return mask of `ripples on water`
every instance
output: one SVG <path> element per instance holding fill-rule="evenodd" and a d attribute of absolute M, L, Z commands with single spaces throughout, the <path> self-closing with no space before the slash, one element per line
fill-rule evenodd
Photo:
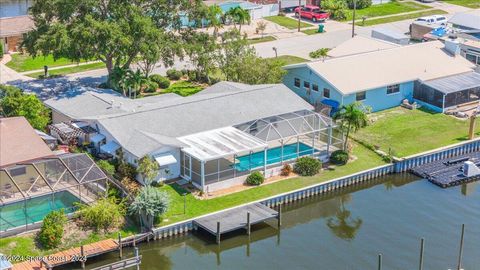
<path fill-rule="evenodd" d="M 276 228 L 276 222 L 255 226 L 251 236 L 246 236 L 243 231 L 223 237 L 220 247 L 216 245 L 212 236 L 198 232 L 176 238 L 142 244 L 140 247 L 143 257 L 141 269 L 338 269 L 376 269 L 377 256 L 380 251 L 383 255 L 383 269 L 418 269 L 420 237 L 426 238 L 424 269 L 446 269 L 455 267 L 458 254 L 461 223 L 466 223 L 466 231 L 464 251 L 464 268 L 469 270 L 480 269 L 480 191 L 477 183 L 446 189 L 442 189 L 424 180 L 419 180 L 407 174 L 389 176 L 367 185 L 348 188 L 343 191 L 304 200 L 284 207 L 283 226 L 279 232 Z M 117 254 L 112 254 L 90 261 L 90 266 L 99 266 L 116 260 Z M 131 255 L 131 249 L 126 254 Z"/>

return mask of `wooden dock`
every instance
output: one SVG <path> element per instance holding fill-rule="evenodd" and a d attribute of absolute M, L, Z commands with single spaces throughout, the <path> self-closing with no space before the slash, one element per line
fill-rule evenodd
<path fill-rule="evenodd" d="M 247 234 L 250 234 L 250 226 L 274 218 L 278 218 L 278 225 L 281 226 L 281 210 L 278 212 L 260 203 L 256 203 L 225 211 L 212 215 L 197 219 L 193 221 L 194 226 L 199 227 L 203 229 L 216 237 L 217 243 L 220 243 L 220 235 L 243 228 L 247 230 Z"/>
<path fill-rule="evenodd" d="M 80 261 L 84 258 L 93 257 L 119 249 L 119 245 L 115 240 L 111 239 L 107 239 L 98 242 L 86 245 L 82 247 L 73 248 L 68 250 L 63 251 L 50 255 L 45 256 L 44 260 L 34 260 L 26 261 L 14 264 L 12 270 L 47 270 L 58 266 Z"/>

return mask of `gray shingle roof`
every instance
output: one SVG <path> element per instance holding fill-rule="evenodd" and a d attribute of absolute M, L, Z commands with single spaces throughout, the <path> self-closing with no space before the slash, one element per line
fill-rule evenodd
<path fill-rule="evenodd" d="M 158 149 L 163 145 L 172 145 L 178 137 L 213 129 L 240 124 L 252 120 L 304 109 L 312 109 L 311 105 L 299 97 L 285 86 L 280 84 L 247 86 L 221 82 L 195 95 L 178 99 L 170 98 L 154 104 L 145 105 L 133 112 L 133 111 L 119 115 L 107 115 L 99 118 L 98 123 L 106 129 L 126 150 L 139 157 Z M 220 90 L 225 87 L 225 92 Z"/>
<path fill-rule="evenodd" d="M 102 90 L 91 88 L 79 88 L 59 97 L 48 99 L 45 103 L 50 107 L 76 120 L 95 120 L 107 130 L 126 150 L 139 157 L 158 149 L 165 145 L 181 147 L 181 143 L 175 138 L 217 128 L 235 125 L 260 118 L 306 109 L 312 109 L 312 106 L 295 94 L 285 86 L 280 84 L 262 85 L 251 85 L 229 82 L 219 82 L 194 95 L 187 97 L 182 97 L 175 94 L 166 94 L 133 100 L 125 97 L 112 90 Z"/>

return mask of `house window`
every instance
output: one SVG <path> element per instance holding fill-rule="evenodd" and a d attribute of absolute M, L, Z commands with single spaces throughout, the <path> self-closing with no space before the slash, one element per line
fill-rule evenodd
<path fill-rule="evenodd" d="M 400 90 L 400 85 L 398 84 L 394 84 L 396 85 L 391 85 L 387 86 L 387 94 L 391 94 L 398 93 Z"/>
<path fill-rule="evenodd" d="M 324 88 L 323 91 L 323 97 L 328 98 L 330 98 L 330 89 L 326 88 Z"/>
<path fill-rule="evenodd" d="M 316 84 L 312 84 L 312 88 L 313 90 L 318 92 L 318 85 Z"/>
<path fill-rule="evenodd" d="M 300 87 L 300 79 L 299 78 L 295 78 L 294 81 L 294 86 L 296 87 Z"/>
<path fill-rule="evenodd" d="M 13 177 L 19 176 L 21 175 L 25 175 L 26 173 L 26 167 L 24 166 L 21 167 L 13 168 L 9 170 L 10 175 Z"/>
<path fill-rule="evenodd" d="M 304 81 L 304 88 L 309 89 L 310 89 L 310 83 L 306 81 Z"/>
<path fill-rule="evenodd" d="M 367 92 L 364 91 L 356 93 L 356 101 L 361 101 L 366 99 L 366 93 Z"/>

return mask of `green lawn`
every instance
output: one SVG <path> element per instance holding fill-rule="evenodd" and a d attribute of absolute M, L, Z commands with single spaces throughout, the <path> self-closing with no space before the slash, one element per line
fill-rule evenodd
<path fill-rule="evenodd" d="M 322 34 L 319 32 L 318 33 L 318 28 L 314 28 L 316 29 L 308 29 L 300 31 L 308 35 L 318 34 Z"/>
<path fill-rule="evenodd" d="M 360 21 L 364 15 L 368 18 L 374 17 L 391 15 L 395 14 L 402 13 L 431 8 L 431 7 L 414 2 L 399 2 L 391 2 L 383 4 L 376 5 L 372 5 L 369 7 L 362 9 L 356 9 L 356 19 Z M 352 10 L 348 11 L 346 20 L 352 20 L 353 14 Z"/>
<path fill-rule="evenodd" d="M 417 110 L 410 110 L 399 107 L 395 108 L 375 113 L 369 116 L 373 123 L 361 130 L 354 135 L 355 138 L 387 152 L 389 148 L 394 150 L 396 156 L 403 157 L 460 142 L 467 139 L 469 125 L 468 121 L 456 119 L 454 117 L 439 113 L 433 113 L 421 109 Z M 476 130 L 480 132 L 480 125 Z"/>
<path fill-rule="evenodd" d="M 72 62 L 71 60 L 64 58 L 57 59 L 56 62 L 51 54 L 45 57 L 40 55 L 34 58 L 27 54 L 12 54 L 12 60 L 6 64 L 9 67 L 18 72 L 22 72 L 34 70 L 41 69 L 46 65 L 50 67 L 54 67 L 74 64 L 77 62 Z M 86 61 L 81 61 L 84 62 Z"/>
<path fill-rule="evenodd" d="M 394 16 L 383 18 L 376 19 L 366 20 L 364 25 L 361 21 L 360 21 L 356 23 L 356 25 L 363 26 L 368 26 L 387 23 L 398 21 L 400 21 L 410 19 L 414 19 L 420 17 L 428 16 L 433 15 L 446 14 L 447 12 L 437 9 L 433 9 L 435 10 L 432 10 L 417 12 L 409 14 Z"/>
<path fill-rule="evenodd" d="M 78 65 L 73 67 L 69 67 L 52 70 L 49 70 L 49 75 L 53 75 L 62 76 L 68 74 L 76 73 L 90 70 L 99 69 L 105 68 L 105 64 L 101 62 L 96 62 L 94 63 L 82 65 Z M 39 78 L 39 77 L 43 76 L 44 72 L 35 72 L 37 73 L 33 73 L 27 74 L 27 76 L 35 78 Z"/>
<path fill-rule="evenodd" d="M 263 37 L 248 39 L 249 44 L 255 44 L 264 42 L 268 42 L 276 40 L 276 38 L 272 36 L 265 36 Z"/>
<path fill-rule="evenodd" d="M 187 96 L 192 95 L 199 92 L 204 88 L 200 86 L 187 81 L 179 81 L 170 85 L 170 87 L 164 90 L 163 93 L 173 93 L 177 94 L 181 96 Z"/>
<path fill-rule="evenodd" d="M 269 17 L 265 17 L 264 19 L 280 25 L 289 29 L 297 29 L 298 27 L 298 20 L 294 19 L 284 16 L 271 16 Z M 300 27 L 303 28 L 314 26 L 311 24 L 309 24 L 302 21 L 300 24 Z"/>
<path fill-rule="evenodd" d="M 309 60 L 300 57 L 289 55 L 281 55 L 281 56 L 270 58 L 267 59 L 273 59 L 282 61 L 284 64 L 285 65 L 295 64 L 299 63 L 308 62 Z"/>
<path fill-rule="evenodd" d="M 480 1 L 478 0 L 444 0 L 441 2 L 447 2 L 445 3 L 453 4 L 475 9 L 480 8 Z"/>
<path fill-rule="evenodd" d="M 186 219 L 231 207 L 290 191 L 350 174 L 385 164 L 378 155 L 362 146 L 356 145 L 353 150 L 353 153 L 358 159 L 346 165 L 337 167 L 333 170 L 322 171 L 319 175 L 312 177 L 301 177 L 288 179 L 270 184 L 260 186 L 228 195 L 207 200 L 201 200 L 197 199 L 191 194 L 186 195 L 187 210 L 185 216 L 183 213 L 183 199 L 182 194 L 187 192 L 180 188 L 175 184 L 162 186 L 161 189 L 165 191 L 170 195 L 171 203 L 169 210 L 160 225 L 166 225 Z"/>

